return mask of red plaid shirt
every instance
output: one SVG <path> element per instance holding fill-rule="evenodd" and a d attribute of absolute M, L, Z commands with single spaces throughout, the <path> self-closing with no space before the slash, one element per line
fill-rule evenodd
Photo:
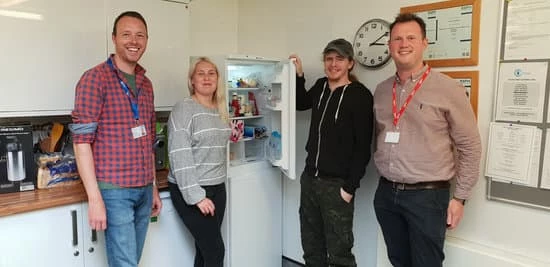
<path fill-rule="evenodd" d="M 151 81 L 144 75 L 146 70 L 137 64 L 135 71 L 136 75 L 136 86 L 139 90 L 137 101 L 135 95 L 131 92 L 131 97 L 138 103 L 139 117 L 138 123 L 134 118 L 129 99 L 121 85 L 119 79 L 128 84 L 122 72 L 118 69 L 114 70 L 106 61 L 85 72 L 78 83 L 76 89 L 74 109 L 72 112 L 73 124 L 77 126 L 93 123 L 98 123 L 95 132 L 89 133 L 83 133 L 73 132 L 73 143 L 88 143 L 92 144 L 94 163 L 97 180 L 114 184 L 123 187 L 134 187 L 147 185 L 153 182 L 155 169 L 153 163 L 153 145 L 155 138 L 155 126 L 154 97 Z M 147 136 L 134 139 L 130 129 L 142 124 L 146 127 Z M 113 63 L 113 55 L 110 56 Z"/>

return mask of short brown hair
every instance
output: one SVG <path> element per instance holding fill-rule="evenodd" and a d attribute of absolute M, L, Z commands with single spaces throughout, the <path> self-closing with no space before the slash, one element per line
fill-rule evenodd
<path fill-rule="evenodd" d="M 402 13 L 397 15 L 393 23 L 391 23 L 390 28 L 390 34 L 395 25 L 399 23 L 404 23 L 413 21 L 417 23 L 420 26 L 423 38 L 426 38 L 426 25 L 423 19 L 413 13 Z"/>
<path fill-rule="evenodd" d="M 117 24 L 121 18 L 126 17 L 132 17 L 137 19 L 141 21 L 145 26 L 146 32 L 147 30 L 147 24 L 143 16 L 139 13 L 135 11 L 128 11 L 121 13 L 115 20 L 113 26 L 113 28 L 112 35 L 115 36 L 117 32 L 116 33 L 116 28 Z"/>

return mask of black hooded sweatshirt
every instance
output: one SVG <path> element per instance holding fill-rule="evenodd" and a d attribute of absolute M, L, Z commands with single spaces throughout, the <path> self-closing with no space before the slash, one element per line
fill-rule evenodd
<path fill-rule="evenodd" d="M 361 83 L 356 81 L 344 86 L 339 87 L 331 92 L 328 85 L 328 81 L 326 77 L 318 79 L 308 92 L 305 88 L 305 78 L 297 76 L 296 81 L 297 92 L 296 105 L 297 110 L 305 110 L 312 109 L 308 140 L 306 146 L 307 155 L 305 171 L 308 175 L 324 178 L 340 178 L 346 180 L 343 189 L 352 195 L 360 185 L 360 180 L 363 176 L 371 155 L 371 145 L 373 129 L 373 97 L 370 91 Z"/>

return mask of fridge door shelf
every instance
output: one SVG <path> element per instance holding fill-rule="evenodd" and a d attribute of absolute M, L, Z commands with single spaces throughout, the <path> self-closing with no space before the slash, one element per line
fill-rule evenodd
<path fill-rule="evenodd" d="M 269 162 L 270 162 L 272 166 L 281 167 L 282 165 L 282 160 L 269 160 Z"/>
<path fill-rule="evenodd" d="M 275 105 L 266 105 L 265 108 L 272 111 L 282 111 L 283 107 L 283 106 L 280 102 L 276 102 L 278 103 L 275 103 Z"/>

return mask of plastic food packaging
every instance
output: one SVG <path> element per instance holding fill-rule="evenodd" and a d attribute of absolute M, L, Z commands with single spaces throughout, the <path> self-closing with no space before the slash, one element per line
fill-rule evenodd
<path fill-rule="evenodd" d="M 82 182 L 78 173 L 76 162 L 74 156 L 66 155 L 65 156 L 60 153 L 52 153 L 50 154 L 43 154 L 38 159 L 38 168 L 37 187 L 41 189 L 78 184 Z"/>

